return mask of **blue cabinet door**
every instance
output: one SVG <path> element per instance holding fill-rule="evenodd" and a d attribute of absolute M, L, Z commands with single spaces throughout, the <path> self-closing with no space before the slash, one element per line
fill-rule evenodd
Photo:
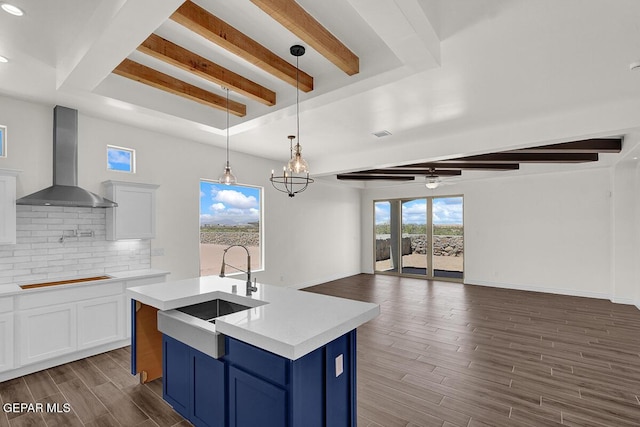
<path fill-rule="evenodd" d="M 192 388 L 193 394 L 190 421 L 197 427 L 203 426 L 212 427 L 225 427 L 225 388 L 224 363 L 200 352 L 192 348 L 191 357 L 192 369 L 191 376 L 193 380 Z"/>
<path fill-rule="evenodd" d="M 234 367 L 230 365 L 228 374 L 229 398 L 229 427 L 287 427 L 288 423 L 287 392 L 283 389 Z"/>
<path fill-rule="evenodd" d="M 185 418 L 189 418 L 191 373 L 190 375 L 190 347 L 168 336 L 163 335 L 163 398 L 179 413 Z"/>

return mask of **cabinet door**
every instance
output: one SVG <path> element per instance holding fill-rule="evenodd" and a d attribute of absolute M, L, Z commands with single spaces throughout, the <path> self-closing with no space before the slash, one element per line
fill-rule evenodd
<path fill-rule="evenodd" d="M 13 313 L 8 313 L 4 314 L 0 314 L 0 372 L 11 369 L 13 368 L 14 338 L 14 330 Z"/>
<path fill-rule="evenodd" d="M 228 382 L 229 412 L 229 426 L 234 427 L 284 427 L 288 426 L 287 407 L 287 392 L 283 389 L 234 367 L 230 365 Z"/>
<path fill-rule="evenodd" d="M 16 198 L 16 180 L 15 176 L 10 176 L 0 175 L 0 244 L 16 244 L 16 206 L 15 202 Z"/>
<path fill-rule="evenodd" d="M 168 336 L 162 335 L 163 359 L 163 398 L 179 413 L 185 418 L 189 418 L 190 396 L 190 378 L 191 374 L 190 363 L 190 347 Z"/>
<path fill-rule="evenodd" d="M 190 421 L 197 426 L 218 427 L 223 427 L 226 425 L 225 420 L 225 386 L 224 363 L 192 348 L 191 355 L 192 370 L 191 375 L 193 383 L 191 388 L 193 392 L 192 404 Z"/>
<path fill-rule="evenodd" d="M 20 336 L 18 338 L 20 342 L 20 362 L 24 365 L 75 351 L 77 347 L 76 304 L 63 304 L 53 306 L 21 311 L 18 316 Z"/>
<path fill-rule="evenodd" d="M 115 341 L 124 337 L 124 315 L 123 304 L 124 298 L 122 294 L 80 302 L 77 304 L 78 316 L 78 348 L 83 349 Z"/>
<path fill-rule="evenodd" d="M 155 238 L 155 193 L 157 186 L 153 185 L 108 181 L 108 193 L 119 206 L 115 208 L 107 208 L 106 217 L 106 228 L 107 240 L 132 239 L 148 239 Z"/>

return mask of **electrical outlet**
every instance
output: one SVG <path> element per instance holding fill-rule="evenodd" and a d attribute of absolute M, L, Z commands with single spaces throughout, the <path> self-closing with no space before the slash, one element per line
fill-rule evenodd
<path fill-rule="evenodd" d="M 344 361 L 343 354 L 339 354 L 335 359 L 335 376 L 338 377 L 343 373 L 344 369 Z"/>

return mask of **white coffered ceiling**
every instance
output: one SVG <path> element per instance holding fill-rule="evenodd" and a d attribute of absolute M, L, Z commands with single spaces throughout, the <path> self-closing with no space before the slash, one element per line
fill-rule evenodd
<path fill-rule="evenodd" d="M 350 77 L 310 47 L 300 61 L 300 68 L 314 77 L 315 90 L 301 94 L 301 144 L 315 174 L 328 175 L 346 171 L 442 159 L 597 136 L 617 136 L 640 127 L 640 71 L 630 72 L 629 63 L 640 59 L 640 2 L 635 0 L 297 0 L 300 5 L 360 57 L 360 73 Z M 167 19 L 183 0 L 62 0 L 42 2 L 12 0 L 26 12 L 21 19 L 0 12 L 0 53 L 11 61 L 0 65 L 0 94 L 51 104 L 60 104 L 79 109 L 82 113 L 136 125 L 222 147 L 224 142 L 225 113 L 110 73 L 126 57 L 218 94 L 224 94 L 220 87 L 171 67 L 135 50 L 153 32 L 276 91 L 277 105 L 269 107 L 232 93 L 232 99 L 248 104 L 245 118 L 231 117 L 232 150 L 279 160 L 288 147 L 286 136 L 295 129 L 295 89 Z M 198 4 L 295 65 L 288 47 L 301 41 L 248 0 L 193 0 Z M 378 139 L 371 133 L 387 129 L 392 135 Z"/>

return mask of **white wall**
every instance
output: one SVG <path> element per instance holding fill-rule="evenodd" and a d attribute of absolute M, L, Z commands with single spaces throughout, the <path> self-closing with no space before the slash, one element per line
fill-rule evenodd
<path fill-rule="evenodd" d="M 365 191 L 362 198 L 362 221 L 363 271 L 372 272 L 372 199 L 454 194 L 464 194 L 465 248 L 465 283 L 604 298 L 612 297 L 611 275 L 612 269 L 611 249 L 612 245 L 611 176 L 608 168 L 591 169 L 531 175 L 507 172 L 503 177 L 466 182 L 451 186 L 444 186 L 431 193 L 422 184 Z"/>
<path fill-rule="evenodd" d="M 170 280 L 197 276 L 199 272 L 199 182 L 200 178 L 217 179 L 224 165 L 224 150 L 210 146 L 84 115 L 79 111 L 79 185 L 94 193 L 105 194 L 101 184 L 105 180 L 119 180 L 158 184 L 157 203 L 157 238 L 151 241 L 151 249 L 164 249 L 164 256 L 151 256 L 151 267 L 171 271 Z M 283 166 L 277 162 L 232 152 L 230 158 L 232 167 L 240 183 L 264 187 L 265 271 L 256 274 L 259 281 L 288 286 L 310 285 L 360 272 L 360 207 L 358 190 L 317 181 L 305 192 L 291 199 L 271 188 L 268 178 L 272 169 L 279 169 Z M 0 96 L 0 123 L 7 125 L 9 138 L 8 157 L 0 160 L 0 168 L 23 170 L 18 177 L 18 198 L 52 184 L 52 106 L 44 106 Z M 137 149 L 137 174 L 131 175 L 106 170 L 106 144 L 119 145 Z M 283 159 L 288 153 L 275 141 L 274 150 L 282 151 Z"/>

